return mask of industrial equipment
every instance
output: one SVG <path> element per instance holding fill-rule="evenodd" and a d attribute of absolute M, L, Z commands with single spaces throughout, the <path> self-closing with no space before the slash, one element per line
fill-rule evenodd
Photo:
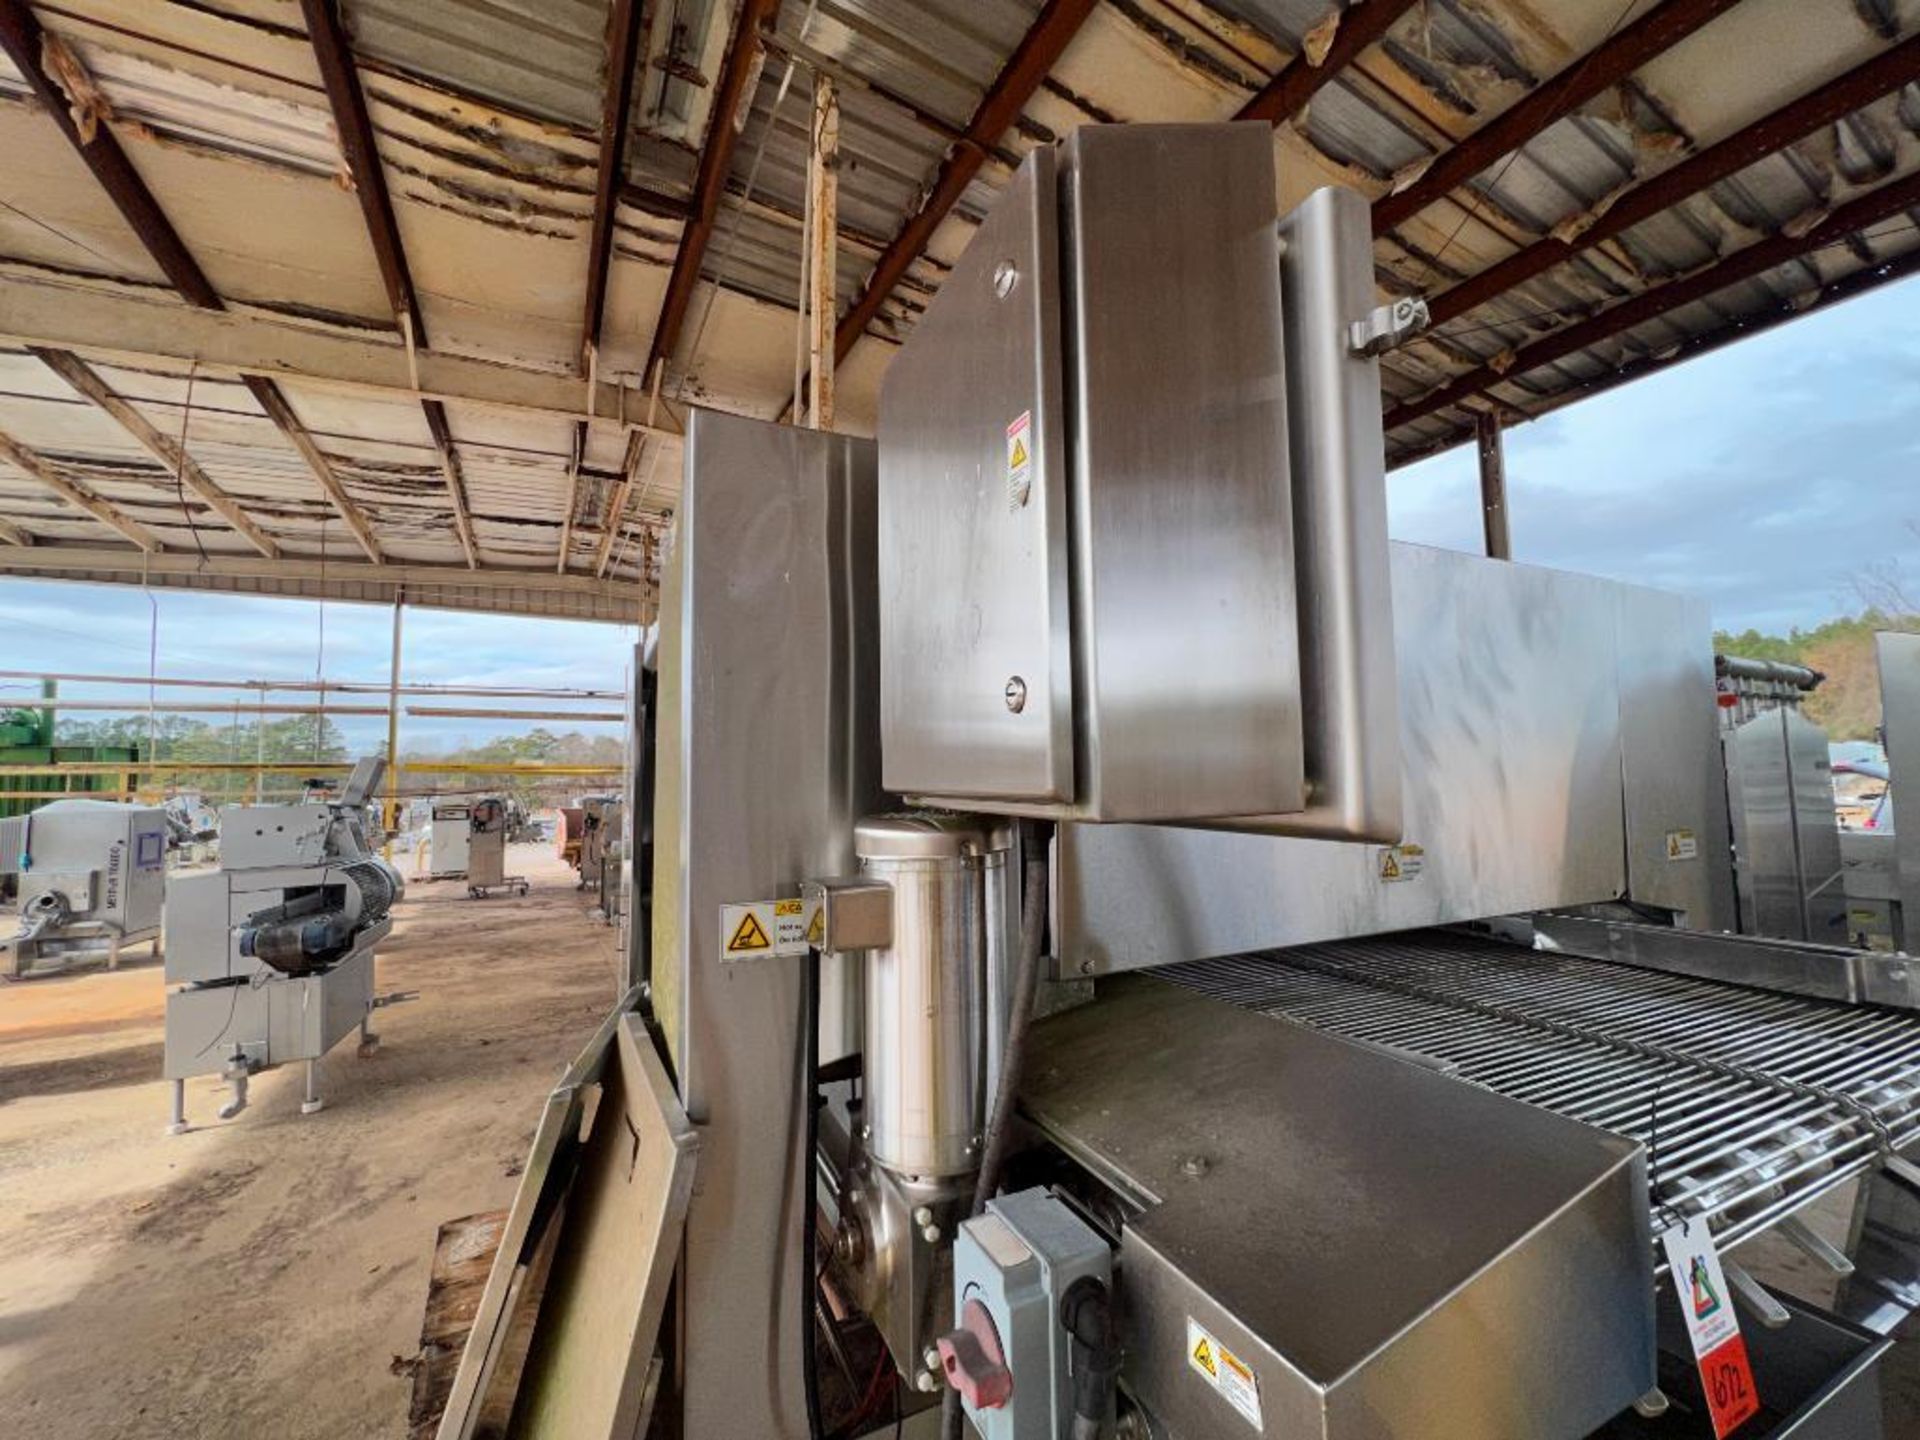
<path fill-rule="evenodd" d="M 432 805 L 428 844 L 427 879 L 433 880 L 466 878 L 471 865 L 471 839 L 473 832 L 473 807 L 466 802 L 437 801 Z"/>
<path fill-rule="evenodd" d="M 172 1131 L 186 1129 L 184 1081 L 195 1074 L 219 1073 L 232 1087 L 219 1118 L 230 1119 L 246 1106 L 249 1076 L 277 1065 L 305 1061 L 304 1115 L 322 1109 L 317 1061 L 357 1026 L 364 1052 L 374 1045 L 374 952 L 392 927 L 391 909 L 405 891 L 400 872 L 373 852 L 367 807 L 385 772 L 384 759 L 359 761 L 338 797 L 301 804 L 229 807 L 223 814 L 219 871 L 175 879 L 165 915 L 165 979 L 170 987 L 166 1009 L 164 1074 L 172 1084 Z"/>
<path fill-rule="evenodd" d="M 1279 217 L 1268 126 L 1096 126 L 1030 153 L 890 365 L 876 442 L 695 410 L 663 581 L 652 753 L 654 870 L 645 1016 L 676 1093 L 641 1107 L 652 1126 L 690 1120 L 692 1137 L 649 1173 L 640 1120 L 587 1133 L 620 1162 L 598 1171 L 543 1163 L 514 1214 L 551 1217 L 576 1185 L 591 1245 L 625 1185 L 655 1259 L 622 1312 L 615 1398 L 568 1414 L 570 1436 L 643 1434 L 648 1413 L 689 1440 L 827 1435 L 820 1372 L 846 1364 L 841 1325 L 871 1323 L 902 1410 L 939 1406 L 989 1439 L 1557 1440 L 1711 1435 L 1679 1296 L 1811 1339 L 1791 1354 L 1755 1334 L 1752 1381 L 1772 1411 L 1748 1435 L 1872 1437 L 1878 1332 L 1920 1300 L 1919 1195 L 1920 993 L 1902 967 L 1835 969 L 1852 951 L 1739 937 L 1707 608 L 1659 591 L 1387 541 L 1377 355 L 1421 327 L 1418 301 L 1377 304 L 1367 204 L 1326 188 Z M 1844 1270 L 1795 1214 L 1850 1181 L 1871 1218 L 1845 1319 L 1775 1295 L 1720 1254 L 1769 1229 Z M 528 1236 L 501 1252 L 440 1435 L 471 1436 L 537 1249 Z M 519 1393 L 547 1396 L 595 1339 L 579 1310 L 549 1315 Z M 848 1434 L 891 1429 L 849 1366 Z M 1700 969 L 1735 968 L 1744 985 L 1662 972 L 1650 935 Z M 689 1179 L 684 1210 L 639 1193 Z M 1758 991 L 1789 971 L 1810 994 Z"/>
<path fill-rule="evenodd" d="M 158 950 L 166 883 L 166 866 L 173 830 L 163 809 L 95 800 L 58 800 L 22 815 L 0 819 L 0 873 L 19 876 L 18 932 L 0 940 L 7 974 L 16 979 L 55 974 L 79 964 L 102 960 L 114 968 L 126 947 L 150 942 Z"/>
<path fill-rule="evenodd" d="M 488 797 L 475 802 L 469 808 L 469 830 L 466 849 L 468 892 L 471 898 L 484 898 L 494 890 L 517 890 L 523 897 L 528 891 L 528 880 L 523 876 L 507 874 L 505 866 L 506 845 L 512 822 L 512 805 L 501 797 Z"/>
<path fill-rule="evenodd" d="M 609 868 L 617 871 L 623 820 L 623 802 L 619 796 L 584 796 L 580 802 L 580 842 L 573 860 L 579 875 L 577 888 L 604 895 Z"/>

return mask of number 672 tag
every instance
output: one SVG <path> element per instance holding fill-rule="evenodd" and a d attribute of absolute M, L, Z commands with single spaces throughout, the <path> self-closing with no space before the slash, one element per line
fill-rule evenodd
<path fill-rule="evenodd" d="M 1661 1236 L 1676 1293 L 1698 1365 L 1717 1440 L 1724 1440 L 1760 1409 L 1747 1353 L 1721 1266 L 1707 1222 L 1696 1217 L 1666 1230 Z"/>

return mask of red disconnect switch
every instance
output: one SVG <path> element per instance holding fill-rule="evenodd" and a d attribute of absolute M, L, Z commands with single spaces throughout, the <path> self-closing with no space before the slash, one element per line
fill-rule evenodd
<path fill-rule="evenodd" d="M 988 1309 L 977 1299 L 970 1299 L 962 1309 L 961 1327 L 938 1339 L 937 1348 L 948 1384 L 960 1393 L 967 1406 L 975 1410 L 1000 1409 L 1013 1394 L 1013 1378 L 1006 1365 L 999 1337 Z"/>

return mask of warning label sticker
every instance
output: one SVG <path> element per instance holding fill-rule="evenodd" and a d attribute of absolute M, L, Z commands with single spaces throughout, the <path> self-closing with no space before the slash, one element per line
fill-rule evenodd
<path fill-rule="evenodd" d="M 1391 883 L 1410 881 L 1418 877 L 1424 868 L 1424 848 L 1416 844 L 1405 843 L 1395 846 L 1385 847 L 1379 851 L 1377 861 L 1377 875 L 1382 882 Z"/>
<path fill-rule="evenodd" d="M 778 900 L 725 905 L 721 908 L 721 960 L 726 961 L 752 960 L 805 953 L 810 944 L 817 944 L 824 929 L 819 907 L 801 899 Z"/>
<path fill-rule="evenodd" d="M 1016 511 L 1026 504 L 1030 498 L 1034 466 L 1031 411 L 1026 411 L 1006 427 L 1006 477 L 1009 508 Z"/>
<path fill-rule="evenodd" d="M 1257 1431 L 1264 1431 L 1257 1379 L 1252 1369 L 1195 1320 L 1188 1316 L 1186 1345 L 1188 1365 L 1232 1406 Z"/>
<path fill-rule="evenodd" d="M 1680 861 L 1696 859 L 1698 855 L 1698 843 L 1695 833 L 1689 829 L 1679 829 L 1667 832 L 1665 839 L 1666 849 L 1666 856 L 1669 861 Z"/>

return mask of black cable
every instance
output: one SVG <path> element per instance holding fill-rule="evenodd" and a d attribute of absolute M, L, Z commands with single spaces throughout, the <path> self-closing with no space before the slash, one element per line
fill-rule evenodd
<path fill-rule="evenodd" d="M 803 1308 L 802 1339 L 803 1386 L 809 1435 L 812 1440 L 824 1440 L 818 1380 L 815 1299 L 818 1289 L 816 1215 L 816 1158 L 818 1143 L 818 1036 L 820 1005 L 820 950 L 810 946 L 807 952 L 804 984 L 802 1093 L 800 1098 L 804 1108 L 804 1134 L 801 1219 L 801 1269 L 808 1289 Z"/>
<path fill-rule="evenodd" d="M 1047 919 L 1051 826 L 1046 822 L 1027 822 L 1022 828 L 1025 879 L 1019 957 L 1013 980 L 1009 1021 L 993 1108 L 983 1141 L 982 1158 L 970 1214 L 979 1215 L 998 1188 L 1007 1152 L 1037 990 Z"/>

